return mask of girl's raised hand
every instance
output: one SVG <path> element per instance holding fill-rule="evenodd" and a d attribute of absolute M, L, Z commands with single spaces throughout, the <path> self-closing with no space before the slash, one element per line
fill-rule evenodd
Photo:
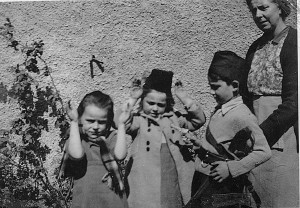
<path fill-rule="evenodd" d="M 187 111 L 188 110 L 193 109 L 193 108 L 197 108 L 197 106 L 196 104 L 191 97 L 189 97 L 188 93 L 184 89 L 181 81 L 179 80 L 178 79 L 175 83 L 175 85 L 174 90 L 175 94 L 178 98 L 184 105 Z"/>
<path fill-rule="evenodd" d="M 76 121 L 77 123 L 78 119 L 78 113 L 76 108 L 72 107 L 71 102 L 71 100 L 69 100 L 67 105 L 66 110 L 68 116 L 71 121 Z"/>
<path fill-rule="evenodd" d="M 174 90 L 175 95 L 182 101 L 183 100 L 187 97 L 188 97 L 188 96 L 185 90 L 184 90 L 182 82 L 179 80 L 178 79 L 175 83 Z"/>
<path fill-rule="evenodd" d="M 138 99 L 140 98 L 143 92 L 142 86 L 141 85 L 141 81 L 139 79 L 135 79 L 132 81 L 132 85 L 130 95 L 131 98 Z"/>
<path fill-rule="evenodd" d="M 129 103 L 125 103 L 127 104 L 123 107 L 122 112 L 119 117 L 119 122 L 120 124 L 124 124 L 130 119 L 132 108 Z"/>

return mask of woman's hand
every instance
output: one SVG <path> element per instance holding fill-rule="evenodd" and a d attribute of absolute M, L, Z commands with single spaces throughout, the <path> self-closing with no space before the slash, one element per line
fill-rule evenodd
<path fill-rule="evenodd" d="M 228 167 L 227 162 L 222 161 L 218 161 L 211 164 L 214 167 L 211 170 L 210 175 L 212 178 L 218 182 L 222 182 L 227 178 L 230 176 L 229 168 Z"/>
<path fill-rule="evenodd" d="M 66 110 L 68 116 L 71 121 L 75 121 L 76 123 L 78 120 L 78 113 L 77 109 L 73 108 L 71 104 L 71 100 L 69 100 L 67 105 Z"/>

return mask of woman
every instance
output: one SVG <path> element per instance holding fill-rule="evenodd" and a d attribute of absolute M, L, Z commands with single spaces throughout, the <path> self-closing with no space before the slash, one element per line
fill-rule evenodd
<path fill-rule="evenodd" d="M 262 202 L 262 207 L 299 207 L 299 184 L 298 171 L 299 171 L 296 134 L 298 136 L 298 101 L 297 42 L 297 31 L 289 26 L 286 25 L 285 20 L 290 13 L 289 2 L 286 0 L 246 0 L 255 22 L 259 29 L 263 30 L 263 35 L 250 46 L 246 56 L 247 65 L 245 75 L 244 96 L 245 102 L 253 109 L 263 131 L 272 150 L 272 156 L 270 160 L 253 170 L 253 177 L 255 189 L 258 193 Z"/>

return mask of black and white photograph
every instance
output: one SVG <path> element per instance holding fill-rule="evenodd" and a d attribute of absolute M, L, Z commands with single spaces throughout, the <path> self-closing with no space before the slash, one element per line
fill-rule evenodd
<path fill-rule="evenodd" d="M 299 185 L 298 58 L 299 54 L 297 24 L 300 9 L 297 0 L 27 0 L 0 0 L 0 208 L 299 208 Z"/>

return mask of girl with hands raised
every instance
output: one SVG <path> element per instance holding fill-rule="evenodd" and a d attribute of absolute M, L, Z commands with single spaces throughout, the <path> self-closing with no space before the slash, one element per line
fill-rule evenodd
<path fill-rule="evenodd" d="M 205 116 L 201 108 L 186 94 L 181 86 L 176 86 L 175 93 L 178 98 L 186 107 L 187 113 L 182 114 L 173 110 L 174 101 L 171 91 L 173 72 L 153 69 L 151 73 L 145 80 L 144 84 L 138 89 L 133 90 L 133 96 L 124 104 L 119 116 L 116 116 L 118 123 L 118 136 L 115 148 L 115 155 L 117 159 L 124 159 L 127 153 L 127 148 L 125 138 L 125 133 L 131 135 L 133 140 L 130 147 L 130 151 L 128 151 L 129 161 L 127 172 L 128 178 L 128 199 L 129 207 L 136 208 L 163 208 L 180 208 L 190 199 L 191 180 L 194 169 L 194 165 L 192 160 L 184 160 L 183 156 L 180 150 L 180 145 L 185 145 L 181 133 L 170 126 L 174 125 L 181 128 L 186 128 L 192 131 L 199 129 L 205 122 Z M 140 99 L 140 104 L 138 110 L 133 110 L 138 99 Z"/>
<path fill-rule="evenodd" d="M 70 130 L 69 137 L 65 145 L 67 157 L 65 168 L 65 174 L 74 178 L 72 208 L 102 208 L 121 208 L 128 207 L 125 195 L 123 182 L 120 173 L 118 165 L 112 154 L 113 144 L 113 140 L 116 136 L 116 131 L 112 131 L 111 128 L 113 125 L 113 102 L 110 96 L 99 91 L 95 91 L 86 95 L 80 103 L 77 109 L 73 108 L 69 100 L 67 108 L 67 114 L 70 119 Z"/>

